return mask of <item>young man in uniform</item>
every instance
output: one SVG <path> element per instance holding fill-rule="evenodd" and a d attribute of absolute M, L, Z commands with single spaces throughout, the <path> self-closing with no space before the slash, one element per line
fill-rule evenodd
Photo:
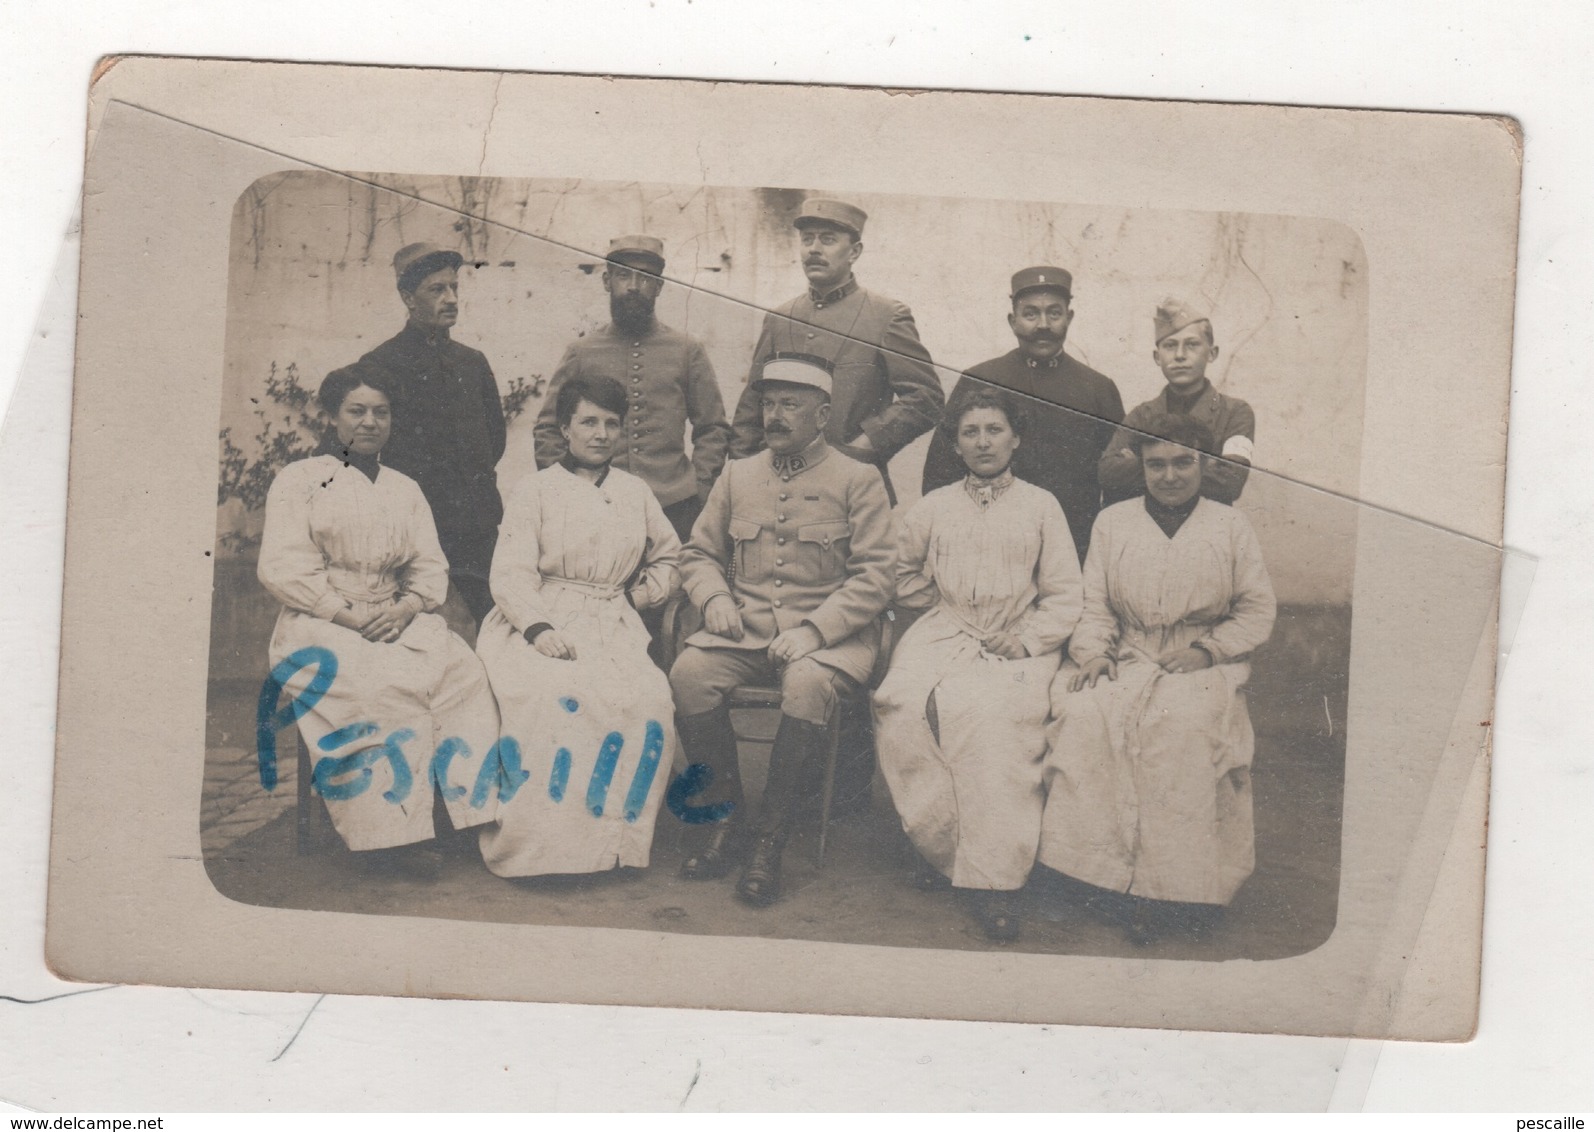
<path fill-rule="evenodd" d="M 1099 482 L 1109 503 L 1143 494 L 1145 487 L 1140 461 L 1131 446 L 1131 431 L 1143 431 L 1147 423 L 1163 415 L 1184 415 L 1198 421 L 1212 434 L 1222 459 L 1204 461 L 1201 495 L 1230 505 L 1238 499 L 1246 482 L 1253 455 L 1255 432 L 1255 414 L 1247 402 L 1218 392 L 1206 376 L 1207 367 L 1219 357 L 1209 317 L 1180 299 L 1168 298 L 1155 309 L 1153 358 L 1167 383 L 1160 395 L 1134 408 L 1110 442 L 1098 465 Z"/>

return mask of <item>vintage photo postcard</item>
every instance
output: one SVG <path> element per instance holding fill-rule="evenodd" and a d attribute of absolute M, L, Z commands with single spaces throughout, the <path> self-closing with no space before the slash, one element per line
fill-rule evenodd
<path fill-rule="evenodd" d="M 1464 1040 L 1476 1019 L 1520 155 L 1512 122 L 1477 116 L 131 58 L 108 63 L 92 90 L 76 370 L 47 955 L 63 977 L 182 985 Z"/>

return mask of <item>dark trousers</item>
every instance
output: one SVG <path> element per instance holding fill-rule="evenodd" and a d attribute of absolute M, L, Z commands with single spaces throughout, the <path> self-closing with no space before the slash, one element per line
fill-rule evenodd
<path fill-rule="evenodd" d="M 497 537 L 497 528 L 487 531 L 439 532 L 439 540 L 449 564 L 450 578 L 469 608 L 471 615 L 479 625 L 494 605 L 489 583 L 490 570 Z"/>
<path fill-rule="evenodd" d="M 698 495 L 694 494 L 662 508 L 665 516 L 669 520 L 683 544 L 690 540 L 693 527 L 703 508 L 703 501 Z"/>
<path fill-rule="evenodd" d="M 665 515 L 683 544 L 689 540 L 693 526 L 701 512 L 703 504 L 700 498 L 694 494 L 662 508 Z M 661 635 L 664 607 L 660 606 L 638 612 L 650 638 L 648 655 L 658 667 L 667 671 L 662 645 Z"/>

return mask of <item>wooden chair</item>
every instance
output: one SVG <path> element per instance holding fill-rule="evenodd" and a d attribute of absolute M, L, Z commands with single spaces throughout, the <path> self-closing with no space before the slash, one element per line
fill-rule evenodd
<path fill-rule="evenodd" d="M 841 717 L 844 704 L 849 700 L 867 702 L 868 696 L 884 677 L 894 642 L 895 612 L 889 608 L 879 619 L 881 638 L 875 664 L 867 682 L 849 697 L 840 700 L 826 722 L 828 737 L 821 784 L 821 801 L 816 853 L 816 867 L 823 867 L 841 733 Z M 666 604 L 661 627 L 662 649 L 666 670 L 672 666 L 686 640 L 700 625 L 700 614 L 683 594 L 678 593 Z M 781 710 L 782 694 L 779 685 L 749 684 L 735 687 L 727 698 L 727 706 L 733 710 Z M 773 745 L 773 736 L 746 734 L 735 730 L 736 740 Z"/>
<path fill-rule="evenodd" d="M 302 734 L 296 724 L 293 729 L 297 748 L 296 779 L 296 850 L 299 855 L 308 855 L 314 852 L 317 838 L 313 825 L 318 811 L 324 813 L 324 806 L 318 805 L 312 786 L 313 768 L 311 757 Z"/>

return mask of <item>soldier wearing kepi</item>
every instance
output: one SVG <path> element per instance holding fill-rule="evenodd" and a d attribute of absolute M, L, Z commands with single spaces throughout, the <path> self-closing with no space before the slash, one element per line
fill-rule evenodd
<path fill-rule="evenodd" d="M 716 376 L 701 342 L 655 320 L 654 307 L 662 288 L 663 242 L 649 235 L 619 236 L 611 242 L 602 279 L 609 298 L 612 322 L 570 344 L 550 383 L 534 430 L 538 468 L 545 468 L 565 457 L 566 445 L 554 413 L 560 388 L 573 377 L 610 377 L 627 389 L 629 411 L 612 464 L 646 481 L 683 542 L 689 538 L 698 513 L 723 465 L 730 433 Z M 692 428 L 692 455 L 688 460 L 684 442 L 688 421 Z"/>
<path fill-rule="evenodd" d="M 1211 433 L 1222 459 L 1204 463 L 1200 495 L 1225 504 L 1233 504 L 1242 493 L 1252 460 L 1255 435 L 1255 414 L 1247 402 L 1217 392 L 1206 375 L 1207 368 L 1219 355 L 1209 316 L 1182 300 L 1170 297 L 1157 306 L 1154 316 L 1154 358 L 1168 383 L 1158 396 L 1134 408 L 1114 435 L 1098 465 L 1099 480 L 1108 504 L 1143 494 L 1145 485 L 1140 459 L 1132 446 L 1132 433 L 1143 431 L 1150 422 L 1166 415 L 1185 415 L 1199 422 Z"/>
<path fill-rule="evenodd" d="M 1114 381 L 1064 353 L 1064 343 L 1073 318 L 1071 274 L 1059 267 L 1039 266 L 1021 270 L 1012 277 L 1008 323 L 1018 342 L 1016 350 L 968 369 L 950 395 L 954 403 L 978 385 L 992 385 L 1022 394 L 1030 425 L 1023 445 L 1014 455 L 1011 468 L 1017 477 L 1049 491 L 1061 504 L 1082 562 L 1093 525 L 1102 504 L 1096 466 L 1124 412 L 1121 397 Z M 963 478 L 968 472 L 947 436 L 938 433 L 932 440 L 923 472 L 924 494 Z"/>
<path fill-rule="evenodd" d="M 750 839 L 752 847 L 736 888 L 741 899 L 762 906 L 779 899 L 781 857 L 808 768 L 822 758 L 827 742 L 827 723 L 840 695 L 867 680 L 879 647 L 878 618 L 891 597 L 895 557 L 889 502 L 878 472 L 832 449 L 824 436 L 834 378 L 826 359 L 799 355 L 770 358 L 754 382 L 769 450 L 747 459 L 732 460 L 713 489 L 682 557 L 683 589 L 703 617 L 704 628 L 690 637 L 670 672 L 679 735 L 690 769 L 670 788 L 671 809 L 696 826 L 697 840 L 681 871 L 692 879 L 724 875 Z M 733 687 L 777 680 L 782 690 L 781 715 L 758 817 L 749 823 L 744 814 L 736 741 L 725 701 Z"/>
<path fill-rule="evenodd" d="M 794 223 L 799 235 L 801 262 L 809 283 L 808 291 L 767 314 L 753 357 L 752 375 L 756 378 L 764 362 L 779 353 L 803 353 L 824 358 L 833 366 L 834 390 L 826 438 L 838 451 L 879 468 L 894 502 L 886 466 L 895 454 L 938 422 L 944 405 L 943 390 L 907 305 L 860 288 L 852 270 L 863 249 L 862 237 L 867 215 L 861 208 L 839 200 L 815 197 L 805 201 Z M 750 384 L 740 400 L 733 419 L 732 457 L 752 456 L 765 446 L 760 394 Z"/>
<path fill-rule="evenodd" d="M 431 507 L 441 547 L 449 565 L 450 579 L 478 624 L 493 605 L 487 581 L 503 509 L 494 468 L 505 451 L 506 429 L 497 382 L 484 354 L 450 339 L 459 311 L 458 271 L 463 261 L 461 254 L 432 243 L 413 243 L 402 248 L 393 259 L 398 291 L 409 317 L 401 332 L 367 353 L 360 361 L 385 374 L 392 388 L 392 437 L 383 452 L 383 463 L 415 479 Z"/>

